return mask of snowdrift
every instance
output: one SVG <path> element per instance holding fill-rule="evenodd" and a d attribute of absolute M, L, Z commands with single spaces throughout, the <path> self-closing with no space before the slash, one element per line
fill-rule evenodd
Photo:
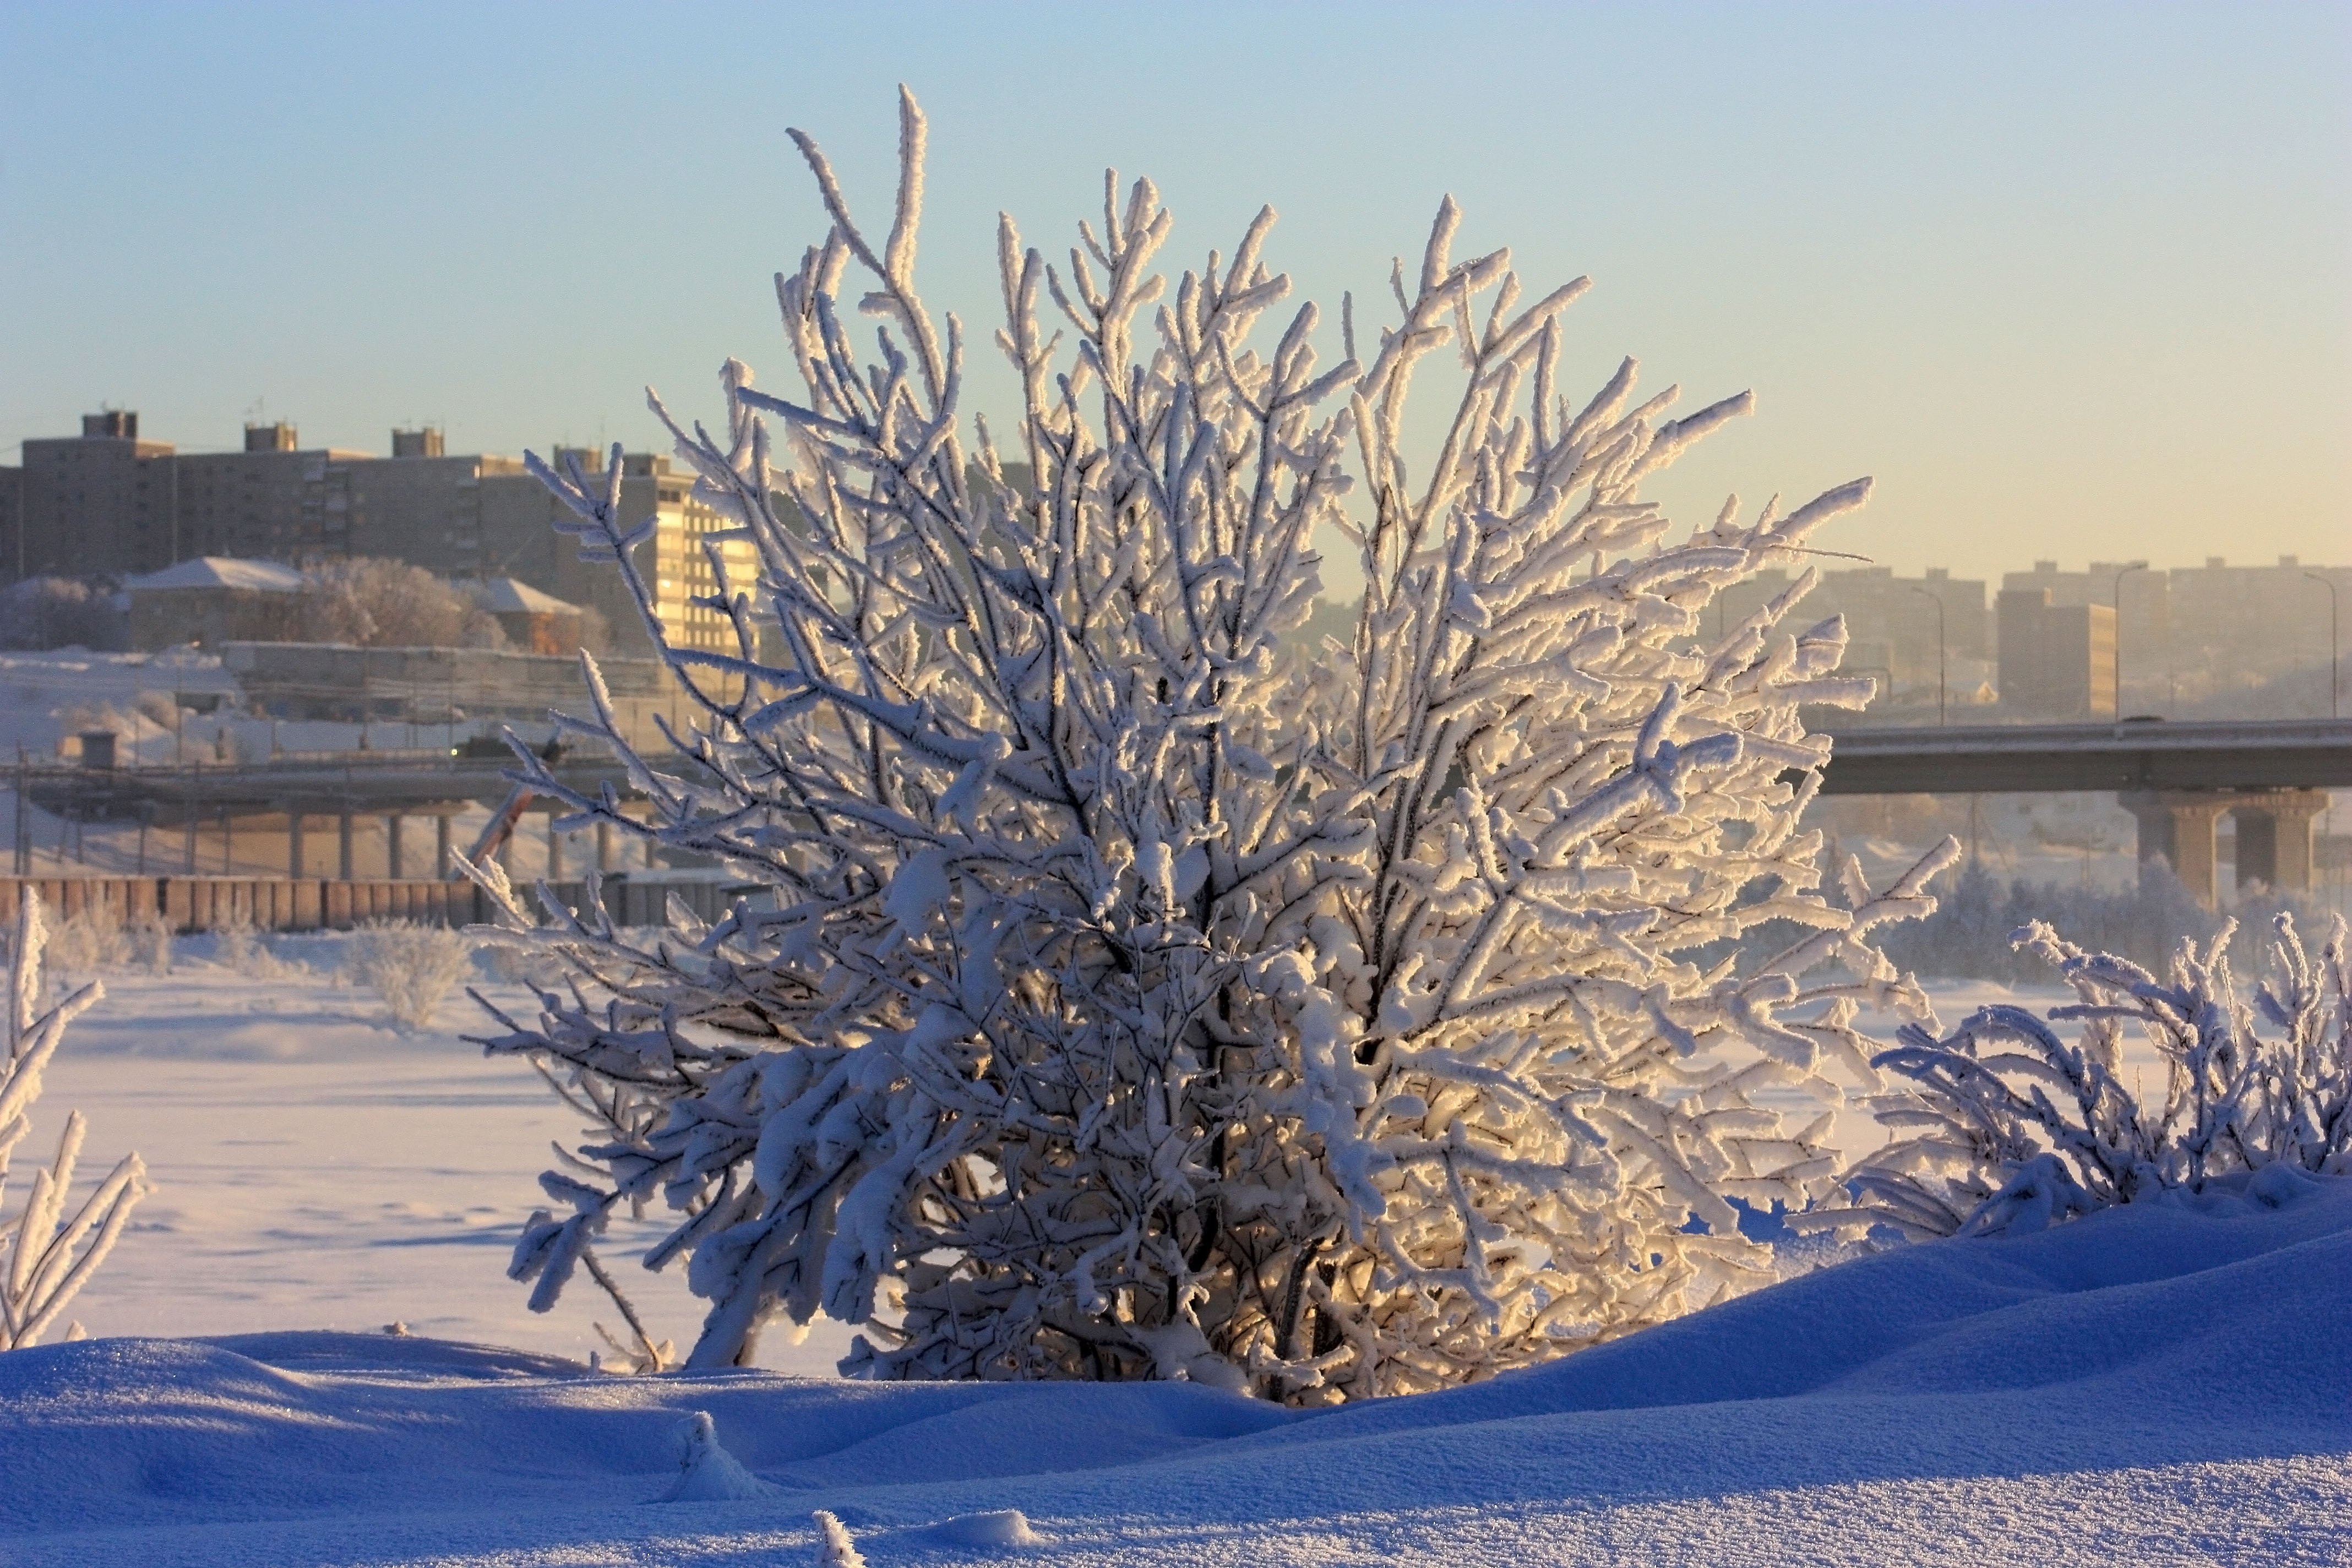
<path fill-rule="evenodd" d="M 1455 1392 L 1302 1415 L 1195 1385 L 858 1384 L 753 1373 L 617 1380 L 531 1355 L 421 1339 L 292 1332 L 198 1341 L 108 1340 L 0 1356 L 0 1560 L 15 1564 L 814 1563 L 816 1509 L 836 1514 L 870 1563 L 2327 1563 L 2352 1560 L 2352 1182 L 2272 1172 L 2227 1192 L 2109 1212 L 2033 1237 L 1915 1246 L 1843 1265 L 1542 1369 Z"/>

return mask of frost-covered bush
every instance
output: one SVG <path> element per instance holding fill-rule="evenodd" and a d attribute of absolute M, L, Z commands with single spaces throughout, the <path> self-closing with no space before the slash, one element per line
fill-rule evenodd
<path fill-rule="evenodd" d="M 146 1189 L 144 1164 L 135 1152 L 126 1155 L 68 1217 L 67 1206 L 86 1129 L 79 1111 L 68 1114 L 50 1165 L 36 1171 L 24 1207 L 0 1224 L 0 1351 L 36 1344 L 103 1261 Z M 41 1094 L 41 1075 L 61 1042 L 67 1025 L 103 996 L 96 981 L 79 986 L 39 1012 L 46 934 L 37 896 L 27 888 L 9 942 L 5 1059 L 0 1059 L 0 1203 L 4 1203 L 11 1153 L 30 1130 L 30 1108 Z M 80 1338 L 79 1324 L 72 1324 L 68 1338 Z"/>
<path fill-rule="evenodd" d="M 351 979 L 377 992 L 393 1021 L 404 1030 L 427 1025 L 436 1008 L 471 968 L 475 941 L 463 931 L 403 921 L 364 924 L 354 935 L 345 972 Z"/>
<path fill-rule="evenodd" d="M 1985 1006 L 1942 1038 L 1913 1024 L 1878 1061 L 1913 1087 L 1878 1100 L 1877 1115 L 1895 1138 L 1855 1172 L 1855 1189 L 1864 1206 L 1915 1237 L 2041 1227 L 2063 1217 L 2278 1165 L 2317 1173 L 2352 1173 L 2352 989 L 2347 984 L 2345 921 L 2336 917 L 2315 963 L 2289 914 L 2274 918 L 2266 972 L 2247 1004 L 2227 963 L 2233 921 L 2206 944 L 2184 939 L 2162 979 L 2126 959 L 2083 951 L 2038 921 L 2014 933 L 2020 946 L 2058 968 L 2081 1000 L 2038 1016 L 2023 1006 Z M 2124 1063 L 2126 1026 L 2134 1025 L 2158 1056 L 2163 1074 L 2159 1099 Z M 2056 1025 L 2080 1025 L 2079 1040 L 2069 1044 Z"/>
<path fill-rule="evenodd" d="M 127 609 L 110 584 L 46 575 L 21 581 L 0 592 L 0 647 L 14 649 L 47 649 L 76 646 L 99 650 L 119 650 L 129 647 Z"/>
<path fill-rule="evenodd" d="M 357 557 L 321 562 L 305 570 L 303 588 L 289 601 L 282 636 L 290 639 L 371 647 L 503 647 L 504 637 L 495 618 L 474 604 L 466 594 L 426 569 L 394 559 Z"/>
<path fill-rule="evenodd" d="M 134 952 L 133 935 L 126 927 L 121 910 L 109 902 L 88 903 L 63 922 L 53 938 L 47 939 L 47 956 L 51 967 L 61 972 L 86 975 L 119 968 L 131 961 Z"/>
<path fill-rule="evenodd" d="M 1187 1377 L 1302 1403 L 1445 1386 L 1549 1357 L 1675 1314 L 1766 1277 L 1727 1199 L 1801 1206 L 1831 1190 L 1827 1120 L 1790 1126 L 1759 1097 L 1831 1068 L 1870 1075 L 1858 1008 L 1926 1006 L 1868 942 L 1874 927 L 1932 907 L 1921 890 L 1949 847 L 1886 889 L 1831 907 L 1800 819 L 1830 745 L 1801 726 L 1801 703 L 1858 704 L 1869 682 L 1838 677 L 1843 626 L 1780 626 L 1812 575 L 1709 641 L 1713 596 L 1766 565 L 1799 565 L 1812 530 L 1864 500 L 1866 481 L 1745 521 L 1737 503 L 1679 535 L 1640 487 L 1749 397 L 1668 419 L 1673 390 L 1638 401 L 1628 360 L 1581 405 L 1561 395 L 1561 317 L 1582 280 L 1526 300 L 1505 251 L 1456 261 L 1448 200 L 1417 264 L 1395 268 L 1393 325 L 1270 314 L 1290 288 L 1264 260 L 1270 209 L 1226 256 L 1171 279 L 1153 265 L 1172 226 L 1150 182 L 1116 186 L 1065 271 L 1000 226 L 1005 353 L 1024 391 L 1004 447 L 964 404 L 964 327 L 926 312 L 913 280 L 924 123 L 906 100 L 898 203 L 886 239 L 858 227 L 824 156 L 796 132 L 834 225 L 779 289 L 800 392 L 773 396 L 730 362 L 719 434 L 669 425 L 701 499 L 736 519 L 758 549 L 758 582 L 717 581 L 738 637 L 729 652 L 667 645 L 616 476 L 534 466 L 574 515 L 564 530 L 620 569 L 695 716 L 667 760 L 631 748 L 589 660 L 593 715 L 566 724 L 612 748 L 651 805 L 642 819 L 525 765 L 576 814 L 768 884 L 775 905 L 633 941 L 588 900 L 533 934 L 575 977 L 487 1044 L 555 1065 L 605 1131 L 543 1184 L 569 1212 L 535 1216 L 514 1265 L 548 1306 L 618 1203 L 667 1202 L 684 1219 L 646 1266 L 680 1258 L 709 1311 L 688 1366 L 746 1362 L 764 1323 L 824 1314 L 865 1327 L 846 1368 L 875 1377 Z M 1316 601 L 1323 533 L 1347 541 L 1367 585 L 1346 637 L 1285 653 Z M 1805 934 L 1747 968 L 1690 955 L 1780 917 Z M 1440 441 L 1407 460 L 1415 375 L 1452 377 Z M 531 923 L 495 865 L 476 868 L 520 936 Z M 881 318 L 862 355 L 850 320 Z"/>
<path fill-rule="evenodd" d="M 1996 878 L 1979 860 L 1965 866 L 1948 888 L 1939 889 L 1934 914 L 1886 932 L 1882 945 L 1888 957 L 1905 971 L 1927 976 L 1990 979 L 2014 984 L 2046 980 L 2049 970 L 2034 949 L 2015 943 L 2012 933 L 2036 919 L 2065 931 L 2091 951 L 2113 953 L 2150 968 L 2161 968 L 2182 936 L 2206 941 L 2219 930 L 2223 917 L 2202 907 L 2179 879 L 2159 863 L 2141 867 L 2134 887 L 2118 890 Z"/>
<path fill-rule="evenodd" d="M 162 976 L 171 973 L 174 953 L 175 931 L 169 920 L 158 911 L 147 910 L 125 922 L 122 929 L 129 950 L 129 958 L 152 975 Z"/>
<path fill-rule="evenodd" d="M 267 933 L 244 910 L 240 910 L 214 928 L 213 962 L 247 978 L 265 980 L 280 979 L 308 972 L 305 963 L 281 956 L 270 946 Z"/>

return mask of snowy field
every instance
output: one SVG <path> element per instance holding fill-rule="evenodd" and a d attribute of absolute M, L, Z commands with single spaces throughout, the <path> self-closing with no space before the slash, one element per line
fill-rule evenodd
<path fill-rule="evenodd" d="M 86 1171 L 139 1147 L 158 1187 L 74 1314 L 102 1340 L 0 1356 L 0 1462 L 23 1481 L 0 1500 L 0 1561 L 12 1564 L 757 1564 L 817 1563 L 812 1510 L 838 1515 L 870 1563 L 2337 1563 L 2352 1560 L 2352 1343 L 2339 1327 L 2352 1284 L 2352 1184 L 2284 1184 L 2260 1196 L 2108 1214 L 2042 1237 L 1906 1249 L 1837 1268 L 1544 1370 L 1458 1393 L 1302 1416 L 1194 1386 L 871 1386 L 829 1377 L 846 1332 L 767 1342 L 767 1372 L 641 1381 L 585 1371 L 601 1300 L 583 1288 L 540 1319 L 502 1270 L 550 1144 L 574 1130 L 531 1069 L 459 1043 L 472 1004 L 452 997 L 428 1034 L 396 1034 L 370 994 L 337 982 L 338 938 L 280 943 L 307 971 L 257 980 L 205 964 L 190 941 L 175 974 L 115 973 L 52 1068 L 35 1148 L 73 1106 L 93 1123 Z M 680 1280 L 625 1269 L 657 1333 L 688 1339 L 697 1315 Z M 755 1495 L 656 1502 L 681 1486 L 682 1429 L 698 1411 L 750 1476 L 707 1458 L 685 1490 Z M 1948 1020 L 2002 988 L 1937 987 Z"/>
<path fill-rule="evenodd" d="M 535 1184 L 555 1142 L 578 1142 L 578 1126 L 528 1063 L 486 1057 L 458 1037 L 488 1022 L 462 993 L 443 1002 L 431 1032 L 398 1033 L 372 993 L 341 982 L 343 937 L 276 938 L 292 973 L 267 979 L 234 973 L 196 958 L 210 942 L 183 939 L 182 959 L 168 977 L 121 970 L 106 974 L 107 998 L 76 1024 L 47 1076 L 32 1145 L 45 1148 L 68 1110 L 79 1107 L 92 1124 L 83 1170 L 97 1173 L 131 1148 L 146 1159 L 155 1188 L 106 1267 L 72 1310 L 93 1335 L 235 1334 L 292 1327 L 373 1331 L 398 1321 L 418 1333 L 582 1359 L 600 1343 L 593 1327 L 603 1298 L 574 1292 L 546 1317 L 524 1310 L 526 1289 L 503 1276 L 522 1218 L 545 1200 Z M 699 1315 L 679 1276 L 626 1275 L 656 1332 L 688 1342 Z M 789 1370 L 829 1373 L 847 1342 L 845 1331 L 799 1348 L 772 1341 L 771 1363 Z M 666 1229 L 651 1215 L 635 1239 L 626 1216 L 616 1221 L 607 1251 L 617 1258 Z M 526 991 L 488 979 L 479 988 L 504 1007 L 529 1007 Z"/>
<path fill-rule="evenodd" d="M 30 1147 L 45 1149 L 68 1110 L 80 1108 L 92 1124 L 83 1170 L 100 1173 L 128 1149 L 141 1152 L 156 1186 L 111 1259 L 72 1307 L 94 1335 L 219 1335 L 297 1328 L 372 1332 L 398 1321 L 416 1333 L 581 1359 L 601 1345 L 593 1322 L 618 1323 L 594 1291 L 572 1290 L 550 1315 L 532 1315 L 503 1270 L 524 1216 L 545 1202 L 535 1178 L 552 1163 L 551 1142 L 577 1143 L 581 1129 L 527 1062 L 486 1057 L 459 1037 L 488 1022 L 462 993 L 443 1002 L 431 1032 L 398 1033 L 372 993 L 341 981 L 345 938 L 275 938 L 291 973 L 257 979 L 205 963 L 208 939 L 184 939 L 173 973 L 108 973 L 106 1000 L 76 1024 L 47 1075 Z M 658 1277 L 630 1268 L 622 1275 L 656 1333 L 688 1344 L 701 1312 L 677 1268 Z M 762 1343 L 762 1363 L 787 1372 L 829 1374 L 848 1343 L 849 1331 L 821 1323 L 800 1346 L 772 1333 Z M 1932 988 L 1947 1022 L 1990 999 L 2060 1000 L 2061 992 L 1970 983 Z M 619 1217 L 603 1254 L 628 1258 L 669 1228 L 656 1211 L 638 1227 Z M 484 979 L 482 993 L 509 1011 L 530 1006 L 523 988 Z M 1843 1113 L 1837 1132 L 1849 1148 L 1877 1138 L 1866 1117 Z"/>

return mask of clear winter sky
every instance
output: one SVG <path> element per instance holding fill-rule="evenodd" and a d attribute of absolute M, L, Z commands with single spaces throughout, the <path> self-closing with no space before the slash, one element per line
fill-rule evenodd
<path fill-rule="evenodd" d="M 933 153 L 921 276 L 932 305 L 993 325 L 992 218 L 1004 207 L 1052 254 L 1098 205 L 1103 166 L 1153 175 L 1177 216 L 1176 259 L 1226 248 L 1261 202 L 1284 215 L 1271 254 L 1309 295 L 1381 301 L 1391 255 L 1416 251 L 1442 192 L 1467 207 L 1463 247 L 1509 244 L 1532 289 L 1587 272 L 1598 286 L 1570 316 L 1579 386 L 1635 353 L 1651 387 L 1679 380 L 1695 401 L 1754 385 L 1762 409 L 1686 461 L 1664 496 L 1695 521 L 1727 490 L 1800 497 L 1863 472 L 1881 480 L 1870 511 L 1822 542 L 1897 566 L 1990 574 L 2038 558 L 2352 558 L 2352 5 L 2326 4 L 927 5 L 129 5 L 0 0 L 0 462 L 26 437 L 70 433 L 102 401 L 140 410 L 142 433 L 199 449 L 234 446 L 248 415 L 298 421 L 304 441 L 383 451 L 394 422 L 441 422 L 455 451 L 655 437 L 638 389 L 649 381 L 688 412 L 716 411 L 715 368 L 732 353 L 782 381 L 769 279 L 823 229 L 784 126 L 809 128 L 838 162 L 854 202 L 884 226 L 901 79 L 929 111 Z"/>

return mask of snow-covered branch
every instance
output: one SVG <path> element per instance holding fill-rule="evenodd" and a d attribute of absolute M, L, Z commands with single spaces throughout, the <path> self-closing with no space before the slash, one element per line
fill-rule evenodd
<path fill-rule="evenodd" d="M 136 1153 L 127 1154 L 69 1215 L 67 1210 L 87 1124 L 78 1110 L 69 1114 L 49 1165 L 36 1170 L 25 1205 L 0 1226 L 0 1351 L 37 1344 L 107 1257 L 147 1188 L 143 1163 Z M 62 1040 L 67 1025 L 102 997 L 102 987 L 93 980 L 39 1011 L 43 953 L 48 938 L 37 893 L 26 889 L 10 943 L 4 1060 L 0 1060 L 0 1200 L 5 1200 L 10 1156 L 30 1130 L 30 1109 L 40 1094 L 42 1074 Z M 79 1337 L 77 1323 L 68 1337 Z"/>

